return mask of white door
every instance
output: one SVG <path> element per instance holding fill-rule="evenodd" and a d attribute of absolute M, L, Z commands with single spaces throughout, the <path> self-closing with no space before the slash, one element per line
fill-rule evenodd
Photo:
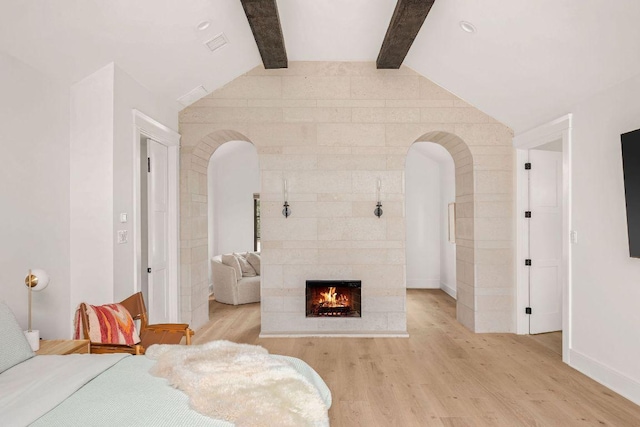
<path fill-rule="evenodd" d="M 148 296 L 147 307 L 150 323 L 166 323 L 170 321 L 168 263 L 168 151 L 167 147 L 148 138 L 147 143 L 148 169 L 147 190 L 148 202 Z"/>
<path fill-rule="evenodd" d="M 562 190 L 562 153 L 553 151 L 529 150 L 529 161 L 532 165 L 529 174 L 529 196 L 531 216 L 529 224 L 530 259 L 531 259 L 529 287 L 529 299 L 531 310 L 529 329 L 531 334 L 562 330 Z"/>

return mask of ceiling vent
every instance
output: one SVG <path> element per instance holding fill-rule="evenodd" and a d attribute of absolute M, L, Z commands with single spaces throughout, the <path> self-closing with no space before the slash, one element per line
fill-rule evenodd
<path fill-rule="evenodd" d="M 228 44 L 228 40 L 225 34 L 223 33 L 222 33 L 205 42 L 204 44 L 213 52 L 219 49 L 225 45 Z"/>
<path fill-rule="evenodd" d="M 182 96 L 177 99 L 177 101 L 186 107 L 190 106 L 192 104 L 203 97 L 207 95 L 206 89 L 202 86 L 198 86 Z"/>

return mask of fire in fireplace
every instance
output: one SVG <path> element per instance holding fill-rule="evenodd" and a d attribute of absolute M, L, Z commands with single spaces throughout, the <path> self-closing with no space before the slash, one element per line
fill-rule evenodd
<path fill-rule="evenodd" d="M 361 317 L 361 281 L 357 280 L 306 280 L 306 317 Z"/>

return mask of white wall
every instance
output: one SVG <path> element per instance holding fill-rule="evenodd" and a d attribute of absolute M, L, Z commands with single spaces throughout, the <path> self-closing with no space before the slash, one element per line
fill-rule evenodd
<path fill-rule="evenodd" d="M 209 223 L 209 257 L 225 253 L 252 251 L 254 235 L 253 214 L 253 193 L 260 193 L 260 175 L 257 150 L 253 144 L 243 141 L 231 141 L 224 144 L 215 151 L 210 160 L 208 168 L 208 175 L 209 209 L 208 213 Z"/>
<path fill-rule="evenodd" d="M 455 245 L 448 242 L 448 204 L 455 201 L 455 169 L 452 157 L 442 145 L 426 142 L 417 142 L 408 150 L 405 175 L 406 187 L 407 266 L 407 288 L 441 288 L 455 297 L 456 285 Z"/>
<path fill-rule="evenodd" d="M 456 244 L 449 242 L 449 228 L 448 207 L 449 203 L 455 202 L 455 165 L 449 153 L 441 146 L 437 144 L 431 144 L 430 150 L 440 151 L 439 157 L 441 191 L 440 192 L 440 287 L 455 299 L 457 294 L 456 283 Z"/>
<path fill-rule="evenodd" d="M 132 110 L 136 109 L 166 126 L 174 130 L 178 130 L 178 114 L 179 106 L 175 101 L 158 98 L 116 65 L 114 69 L 115 73 L 114 94 L 114 121 L 113 158 L 114 162 L 113 185 L 113 210 L 112 223 L 114 240 L 117 230 L 128 230 L 129 237 L 129 244 L 115 244 L 113 257 L 114 299 L 120 301 L 135 292 L 134 281 L 136 274 L 134 270 L 133 219 L 134 193 L 134 175 L 134 127 Z M 128 213 L 129 222 L 125 224 L 119 222 L 119 217 L 122 212 Z"/>
<path fill-rule="evenodd" d="M 110 64 L 77 83 L 71 87 L 70 156 L 71 212 L 71 243 L 70 312 L 72 307 L 84 301 L 96 304 L 113 302 L 113 253 L 114 239 L 112 235 L 113 189 L 113 133 L 114 65 Z"/>
<path fill-rule="evenodd" d="M 637 306 L 640 299 L 640 259 L 629 258 L 620 138 L 619 134 L 640 128 L 640 75 L 577 105 L 573 109 L 572 198 L 572 215 L 573 227 L 578 233 L 578 243 L 573 245 L 571 313 L 572 330 L 570 363 L 574 366 L 634 401 L 640 404 L 640 342 L 637 335 L 640 328 L 640 311 Z"/>
<path fill-rule="evenodd" d="M 438 162 L 432 159 L 419 150 L 416 143 L 409 150 L 406 161 L 405 181 L 406 195 L 405 203 L 406 215 L 406 276 L 407 288 L 440 288 L 440 229 L 441 225 L 440 190 L 440 168 Z"/>
<path fill-rule="evenodd" d="M 135 291 L 134 252 L 133 246 L 134 166 L 135 150 L 139 149 L 134 143 L 133 109 L 138 110 L 171 128 L 177 128 L 177 104 L 157 98 L 115 65 L 111 63 L 71 87 L 71 309 L 84 300 L 96 304 L 122 300 Z M 129 239 L 127 243 L 116 244 L 116 230 L 128 230 Z M 119 223 L 119 213 L 128 213 L 128 223 Z"/>
<path fill-rule="evenodd" d="M 78 303 L 84 300 L 99 303 L 122 299 L 133 292 L 133 251 L 131 243 L 115 246 L 115 230 L 118 212 L 133 212 L 133 126 L 132 109 L 137 108 L 170 127 L 177 128 L 177 106 L 171 101 L 159 100 L 111 63 L 69 88 L 61 85 L 13 58 L 0 53 L 0 112 L 2 126 L 0 130 L 0 157 L 3 161 L 0 199 L 3 209 L 0 217 L 5 225 L 0 232 L 0 299 L 5 299 L 16 313 L 21 324 L 26 327 L 26 288 L 20 286 L 28 268 L 41 267 L 51 275 L 51 286 L 34 296 L 34 327 L 40 328 L 42 338 L 67 338 L 71 335 L 73 313 Z"/>
<path fill-rule="evenodd" d="M 49 273 L 51 280 L 48 288 L 33 295 L 33 328 L 40 329 L 42 338 L 53 338 L 68 334 L 71 318 L 68 313 L 69 301 L 69 98 L 67 88 L 10 56 L 0 53 L 0 162 L 0 207 L 0 300 L 5 300 L 16 315 L 21 326 L 27 328 L 27 290 L 23 281 L 29 268 L 42 268 Z"/>

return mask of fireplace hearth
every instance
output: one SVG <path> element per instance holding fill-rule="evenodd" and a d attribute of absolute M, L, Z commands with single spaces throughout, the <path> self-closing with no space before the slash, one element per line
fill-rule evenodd
<path fill-rule="evenodd" d="M 306 317 L 361 317 L 361 280 L 306 280 Z"/>

